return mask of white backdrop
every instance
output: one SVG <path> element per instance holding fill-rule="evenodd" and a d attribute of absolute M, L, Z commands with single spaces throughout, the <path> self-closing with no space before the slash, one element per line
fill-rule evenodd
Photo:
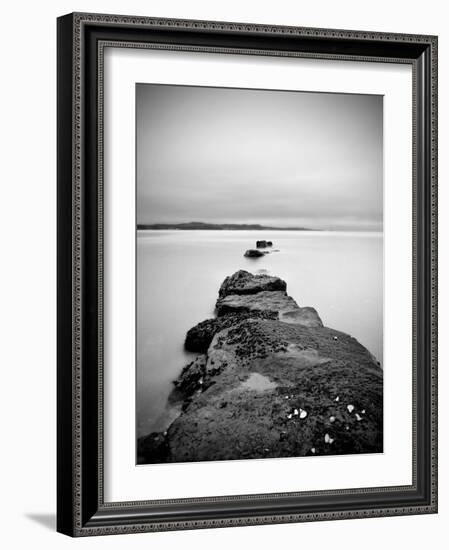
<path fill-rule="evenodd" d="M 449 484 L 448 480 L 449 446 L 446 436 L 440 438 L 440 514 L 436 516 L 407 517 L 228 529 L 87 539 L 75 541 L 54 533 L 55 490 L 55 330 L 55 238 L 56 88 L 55 84 L 56 34 L 55 17 L 71 11 L 86 11 L 328 27 L 435 34 L 440 34 L 440 152 L 449 148 L 447 120 L 449 88 L 448 71 L 449 38 L 444 2 L 430 1 L 424 4 L 415 0 L 395 4 L 387 0 L 379 0 L 373 5 L 355 1 L 307 3 L 265 0 L 231 0 L 211 2 L 206 0 L 100 1 L 79 2 L 62 0 L 44 4 L 27 1 L 3 7 L 2 49 L 1 124 L 2 154 L 1 249 L 3 254 L 1 315 L 3 391 L 0 400 L 2 422 L 1 485 L 1 510 L 2 528 L 0 539 L 4 548 L 39 547 L 64 549 L 76 545 L 86 548 L 118 548 L 125 544 L 130 548 L 211 548 L 257 546 L 268 549 L 278 545 L 311 547 L 315 549 L 390 546 L 396 540 L 405 548 L 421 548 L 447 539 Z M 442 282 L 449 279 L 447 244 L 442 236 L 440 244 L 440 346 L 440 395 L 444 396 L 449 388 L 448 354 L 444 336 L 448 333 L 448 292 Z M 447 155 L 440 154 L 440 236 L 448 235 L 449 223 L 445 210 L 449 205 Z M 443 436 L 449 405 L 441 399 L 440 424 Z"/>

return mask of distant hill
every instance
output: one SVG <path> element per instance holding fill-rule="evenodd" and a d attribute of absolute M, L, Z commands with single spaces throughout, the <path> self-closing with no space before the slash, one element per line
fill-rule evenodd
<path fill-rule="evenodd" d="M 189 223 L 165 224 L 160 223 L 156 224 L 138 224 L 136 229 L 145 230 L 246 230 L 265 231 L 269 230 L 284 231 L 306 231 L 310 229 L 302 227 L 278 227 L 266 226 L 258 224 L 218 224 L 199 222 L 187 222 Z"/>

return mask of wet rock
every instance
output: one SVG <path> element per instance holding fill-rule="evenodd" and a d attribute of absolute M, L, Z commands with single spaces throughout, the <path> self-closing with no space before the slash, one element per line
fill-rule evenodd
<path fill-rule="evenodd" d="M 259 250 L 255 249 L 250 249 L 245 252 L 244 256 L 250 258 L 258 258 L 264 256 L 264 253 Z"/>
<path fill-rule="evenodd" d="M 204 382 L 204 378 L 206 373 L 206 355 L 200 355 L 193 361 L 184 367 L 178 379 L 173 382 L 179 392 L 181 392 L 187 396 L 192 394 L 199 389 Z"/>
<path fill-rule="evenodd" d="M 301 307 L 288 311 L 283 311 L 280 315 L 280 320 L 286 323 L 297 324 L 312 328 L 315 327 L 323 327 L 323 323 L 315 309 L 311 307 Z"/>
<path fill-rule="evenodd" d="M 264 291 L 286 291 L 287 287 L 286 282 L 278 277 L 275 277 L 264 274 L 254 275 L 244 270 L 240 270 L 235 273 L 224 280 L 219 290 L 219 297 L 222 298 L 229 295 L 238 295 L 255 294 Z"/>
<path fill-rule="evenodd" d="M 256 294 L 240 295 L 228 295 L 218 300 L 216 306 L 218 316 L 225 315 L 230 313 L 251 312 L 274 312 L 279 313 L 285 311 L 289 311 L 300 308 L 293 298 L 287 295 L 285 291 L 263 291 Z"/>
<path fill-rule="evenodd" d="M 286 294 L 285 288 L 278 290 L 270 286 L 284 283 L 281 279 L 265 277 L 263 281 L 245 272 L 238 272 L 224 281 L 217 304 L 218 317 L 199 324 L 190 331 L 189 344 L 205 352 L 183 370 L 173 390 L 183 398 L 181 412 L 171 424 L 166 435 L 154 433 L 138 441 L 139 463 L 176 462 L 348 454 L 383 452 L 383 372 L 369 352 L 353 337 L 323 326 L 314 308 L 300 308 L 294 300 Z M 260 290 L 262 283 L 269 286 L 270 290 Z"/>
<path fill-rule="evenodd" d="M 225 315 L 221 317 L 206 320 L 193 327 L 187 332 L 184 346 L 186 350 L 201 353 L 206 353 L 209 346 L 216 333 L 229 327 L 233 326 L 250 317 L 255 318 L 259 318 L 274 319 L 278 317 L 276 312 L 265 311 L 267 312 L 242 312 Z"/>
<path fill-rule="evenodd" d="M 137 446 L 137 463 L 142 464 L 161 463 L 166 462 L 169 454 L 169 449 L 166 434 L 159 432 L 154 432 L 146 436 L 139 438 Z"/>
<path fill-rule="evenodd" d="M 248 318 L 235 327 L 228 328 L 216 334 L 208 350 L 206 369 L 214 369 L 214 385 L 205 391 L 194 395 L 187 409 L 174 422 L 169 431 L 170 451 L 168 461 L 227 460 L 231 459 L 296 456 L 306 456 L 313 447 L 317 455 L 377 452 L 382 452 L 382 371 L 372 360 L 368 351 L 351 337 L 327 328 L 319 329 L 287 324 L 279 321 Z M 361 423 L 341 405 L 345 421 L 329 423 L 330 416 L 339 405 L 335 402 L 336 389 L 345 401 L 372 411 L 373 415 L 366 415 Z M 253 384 L 254 380 L 263 380 L 265 384 Z M 338 344 L 333 341 L 333 335 L 338 335 Z M 332 424 L 332 433 L 326 431 Z M 290 399 L 284 399 L 287 391 Z"/>
<path fill-rule="evenodd" d="M 266 248 L 268 245 L 266 240 L 259 240 L 257 241 L 256 242 L 256 247 L 259 248 Z"/>

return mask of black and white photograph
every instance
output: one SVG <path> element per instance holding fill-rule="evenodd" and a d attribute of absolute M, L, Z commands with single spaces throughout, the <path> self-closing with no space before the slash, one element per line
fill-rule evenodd
<path fill-rule="evenodd" d="M 414 19 L 388 4 L 366 14 L 324 0 L 325 6 L 280 7 L 272 2 L 268 12 L 205 3 L 202 10 L 180 3 L 176 9 L 145 7 L 126 16 L 122 5 L 111 13 L 68 12 L 57 17 L 56 66 L 53 96 L 36 87 L 38 103 L 23 100 L 20 70 L 7 90 L 17 96 L 20 109 L 6 109 L 16 127 L 21 158 L 13 158 L 8 189 L 18 193 L 5 232 L 15 251 L 13 277 L 30 272 L 35 279 L 29 290 L 49 303 L 42 289 L 56 287 L 55 343 L 56 377 L 38 386 L 48 370 L 48 360 L 38 369 L 36 342 L 49 346 L 36 315 L 24 315 L 26 284 L 15 293 L 6 285 L 14 313 L 5 317 L 21 330 L 11 349 L 23 363 L 22 351 L 31 352 L 28 377 L 17 367 L 25 400 L 8 391 L 6 408 L 16 421 L 5 424 L 14 434 L 12 460 L 30 455 L 25 446 L 57 452 L 56 463 L 44 453 L 33 453 L 33 469 L 21 467 L 19 487 L 12 482 L 6 501 L 20 503 L 24 522 L 10 522 L 14 540 L 40 520 L 38 504 L 56 496 L 56 531 L 71 537 L 102 537 L 109 544 L 132 535 L 140 548 L 147 533 L 156 544 L 175 534 L 183 547 L 212 546 L 272 546 L 292 539 L 321 549 L 361 540 L 371 548 L 387 545 L 395 525 L 405 548 L 423 548 L 443 533 L 438 504 L 438 453 L 448 448 L 438 434 L 438 373 L 438 269 L 446 266 L 438 263 L 438 58 L 445 50 L 443 19 L 427 8 Z M 55 165 L 44 151 L 52 143 L 50 135 L 25 148 L 23 123 L 41 131 L 26 112 L 32 108 L 55 129 L 44 105 L 56 99 L 56 202 L 35 200 L 44 188 L 35 178 L 38 157 L 49 166 L 47 182 L 55 175 Z M 56 217 L 56 281 L 30 264 L 42 266 L 44 233 L 29 246 L 32 215 L 51 225 L 50 209 Z M 22 434 L 39 407 L 22 408 L 23 401 L 50 408 L 57 421 Z M 47 67 L 37 50 L 35 64 L 26 68 Z M 57 383 L 57 411 L 50 395 Z"/>
<path fill-rule="evenodd" d="M 136 386 L 137 464 L 144 464 L 383 453 L 383 96 L 274 90 L 221 88 L 137 83 L 136 88 Z"/>

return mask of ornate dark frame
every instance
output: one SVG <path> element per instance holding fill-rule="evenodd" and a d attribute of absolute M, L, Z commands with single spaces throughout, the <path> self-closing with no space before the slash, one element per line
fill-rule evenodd
<path fill-rule="evenodd" d="M 72 536 L 78 536 L 275 523 L 427 513 L 437 513 L 437 36 L 428 36 L 215 22 L 77 13 L 58 18 L 58 398 L 58 469 L 57 530 Z M 256 55 L 309 57 L 412 64 L 413 71 L 413 373 L 413 484 L 408 486 L 309 492 L 112 503 L 104 503 L 102 470 L 103 380 L 102 344 L 103 232 L 102 112 L 103 82 L 103 50 L 105 46 L 170 49 Z"/>

